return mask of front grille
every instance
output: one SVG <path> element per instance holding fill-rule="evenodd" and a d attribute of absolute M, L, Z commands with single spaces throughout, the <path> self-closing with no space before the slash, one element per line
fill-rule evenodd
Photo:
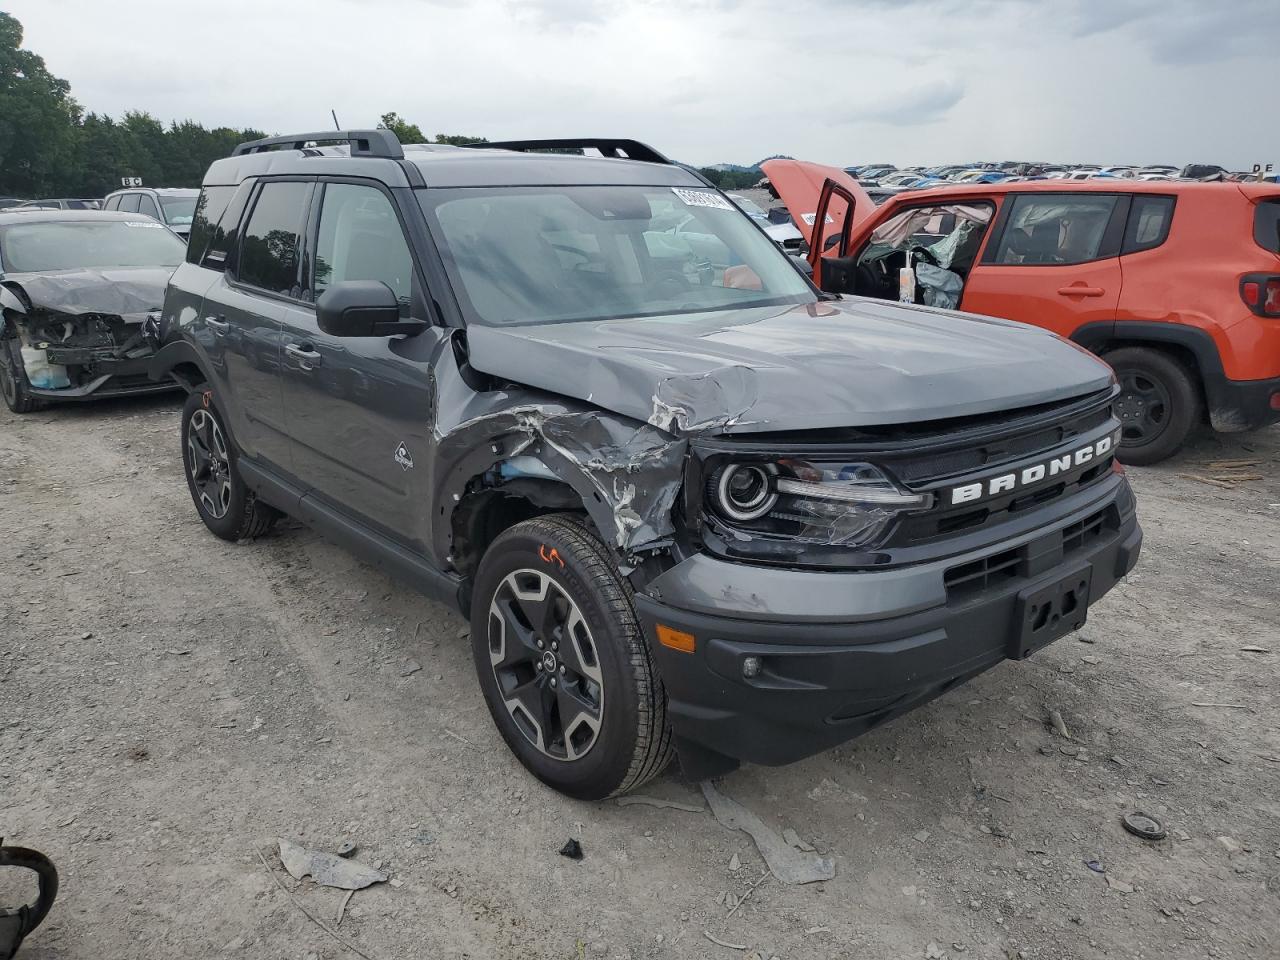
<path fill-rule="evenodd" d="M 888 464 L 898 479 L 909 485 L 916 485 L 985 468 L 991 468 L 1051 449 L 1104 424 L 1111 416 L 1109 397 L 1097 399 L 1091 408 L 1064 417 L 1061 421 L 1042 426 L 1026 433 L 1005 436 L 964 448 L 893 459 Z"/>
<path fill-rule="evenodd" d="M 947 570 L 944 575 L 948 603 L 962 602 L 1030 575 L 1031 557 L 1054 556 L 1053 544 L 1041 540 L 958 565 Z M 1115 506 L 1109 506 L 1081 520 L 1068 525 L 1051 536 L 1060 538 L 1061 554 L 1063 559 L 1084 550 L 1102 538 L 1108 531 L 1119 528 L 1119 514 Z"/>
<path fill-rule="evenodd" d="M 949 599 L 984 592 L 990 588 L 1015 579 L 1020 575 L 1021 551 L 1015 548 L 952 568 L 945 573 L 944 582 Z"/>

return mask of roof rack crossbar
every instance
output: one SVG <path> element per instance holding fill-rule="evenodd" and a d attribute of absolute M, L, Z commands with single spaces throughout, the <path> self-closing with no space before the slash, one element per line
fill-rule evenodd
<path fill-rule="evenodd" d="M 576 138 L 535 140 L 522 140 L 468 143 L 460 146 L 475 148 L 501 149 L 525 152 L 560 150 L 597 149 L 604 157 L 673 165 L 677 164 L 647 144 L 631 139 L 605 138 Z"/>
<path fill-rule="evenodd" d="M 308 143 L 323 143 L 344 142 L 350 144 L 352 157 L 371 157 L 403 160 L 404 152 L 398 139 L 392 131 L 385 129 L 328 131 L 292 134 L 267 138 L 241 143 L 234 149 L 232 156 L 264 152 L 277 147 L 304 149 Z"/>

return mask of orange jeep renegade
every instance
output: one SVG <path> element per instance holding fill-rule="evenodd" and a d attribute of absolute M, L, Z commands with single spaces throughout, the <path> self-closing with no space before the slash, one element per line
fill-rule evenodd
<path fill-rule="evenodd" d="M 1173 454 L 1202 422 L 1223 433 L 1250 430 L 1280 420 L 1280 185 L 1265 183 L 1038 181 L 944 187 L 901 194 L 874 209 L 857 183 L 841 170 L 797 161 L 773 160 L 763 168 L 809 243 L 815 281 L 826 291 L 895 300 L 1007 318 L 1042 326 L 1099 354 L 1112 365 L 1122 386 L 1116 409 L 1123 425 L 1121 458 L 1131 464 L 1152 464 Z"/>

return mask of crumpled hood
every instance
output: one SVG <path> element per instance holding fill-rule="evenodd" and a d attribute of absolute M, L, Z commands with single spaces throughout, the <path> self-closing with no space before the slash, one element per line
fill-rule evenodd
<path fill-rule="evenodd" d="M 996 412 L 1080 396 L 1106 387 L 1111 381 L 1110 368 L 1084 350 L 1040 329 L 1002 320 L 860 298 L 810 304 L 606 321 L 549 323 L 504 328 L 473 325 L 468 328 L 471 366 L 484 373 L 588 402 L 676 433 L 718 432 L 733 433 L 899 424 Z"/>
<path fill-rule="evenodd" d="M 141 320 L 148 312 L 162 308 L 166 285 L 174 269 L 166 267 L 146 267 L 142 268 L 113 268 L 98 270 L 85 269 L 36 273 L 7 273 L 4 278 L 6 285 L 18 285 L 35 308 L 49 310 L 72 315 L 95 313 L 117 315 L 127 320 Z"/>

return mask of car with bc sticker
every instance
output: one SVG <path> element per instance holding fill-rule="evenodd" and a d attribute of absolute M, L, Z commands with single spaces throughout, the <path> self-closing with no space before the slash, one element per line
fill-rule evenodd
<path fill-rule="evenodd" d="M 1137 561 L 1142 537 L 1128 480 L 1114 456 L 1121 425 L 1111 410 L 1119 388 L 1109 368 L 1086 351 L 1033 327 L 930 308 L 824 294 L 752 219 L 700 176 L 637 141 L 593 139 L 495 143 L 464 147 L 401 144 L 388 130 L 306 133 L 245 143 L 207 171 L 185 257 L 167 289 L 151 376 L 186 386 L 180 450 L 194 505 L 211 532 L 230 541 L 256 538 L 287 513 L 467 616 L 479 685 L 500 734 L 531 773 L 572 797 L 601 798 L 639 787 L 677 757 L 685 775 L 700 780 L 747 762 L 781 765 L 829 748 L 899 716 L 1006 660 L 1020 661 L 1070 631 Z"/>

